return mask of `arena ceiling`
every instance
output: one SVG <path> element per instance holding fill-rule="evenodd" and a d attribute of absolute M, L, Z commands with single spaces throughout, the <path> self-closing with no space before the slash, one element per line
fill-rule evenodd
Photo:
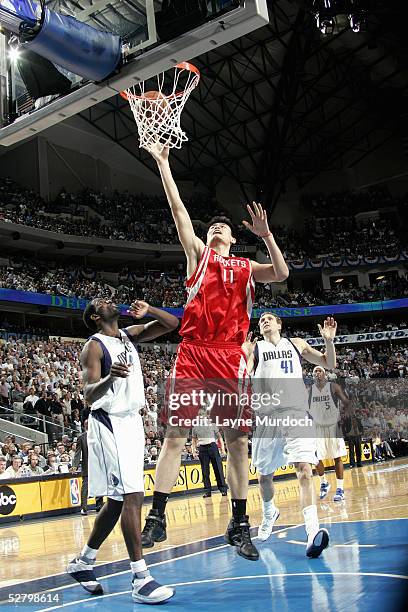
<path fill-rule="evenodd" d="M 369 16 L 367 32 L 354 33 L 348 27 L 330 36 L 323 36 L 317 28 L 315 18 L 309 9 L 312 2 L 297 0 L 270 0 L 270 24 L 249 35 L 199 57 L 195 62 L 202 72 L 202 81 L 183 112 L 183 125 L 191 141 L 180 150 L 173 153 L 173 168 L 177 180 L 192 180 L 203 183 L 212 189 L 225 176 L 238 182 L 244 195 L 256 191 L 269 207 L 273 207 L 288 180 L 295 178 L 301 188 L 323 171 L 350 168 L 400 131 L 407 100 L 408 76 L 408 51 L 404 20 L 397 10 L 393 13 L 387 0 L 372 1 L 373 11 Z M 83 112 L 81 116 L 106 136 L 113 140 L 151 169 L 156 164 L 146 152 L 138 148 L 136 127 L 126 101 L 117 96 Z"/>

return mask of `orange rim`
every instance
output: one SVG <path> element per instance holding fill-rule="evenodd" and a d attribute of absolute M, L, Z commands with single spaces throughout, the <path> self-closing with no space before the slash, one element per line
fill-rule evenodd
<path fill-rule="evenodd" d="M 181 62 L 174 67 L 183 70 L 187 70 L 195 74 L 198 78 L 197 84 L 201 77 L 200 71 L 197 67 L 192 64 L 188 62 Z M 128 94 L 126 91 L 121 91 L 120 96 L 128 101 L 138 99 L 145 99 L 151 101 L 151 100 L 143 95 L 138 95 L 131 93 Z M 172 99 L 170 98 L 178 97 L 183 95 L 185 90 L 174 93 L 168 96 L 163 95 L 163 98 Z"/>

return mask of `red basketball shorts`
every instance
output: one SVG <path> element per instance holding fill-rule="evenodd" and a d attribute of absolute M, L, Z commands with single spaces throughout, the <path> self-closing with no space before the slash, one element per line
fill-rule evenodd
<path fill-rule="evenodd" d="M 166 395 L 161 417 L 162 422 L 173 426 L 189 428 L 199 423 L 190 421 L 208 415 L 217 427 L 229 427 L 247 432 L 251 429 L 250 384 L 245 355 L 239 345 L 226 343 L 208 343 L 184 340 L 179 345 L 174 365 L 169 379 L 166 383 Z"/>

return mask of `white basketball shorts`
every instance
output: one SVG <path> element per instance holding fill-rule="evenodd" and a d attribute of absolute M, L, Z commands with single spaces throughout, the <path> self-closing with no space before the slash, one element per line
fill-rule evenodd
<path fill-rule="evenodd" d="M 137 412 L 122 416 L 109 414 L 101 409 L 91 411 L 88 421 L 88 451 L 89 497 L 106 496 L 119 501 L 123 501 L 123 495 L 138 492 L 144 492 L 144 453 L 145 439 L 142 416 Z"/>
<path fill-rule="evenodd" d="M 347 454 L 346 446 L 343 438 L 338 436 L 339 431 L 337 423 L 330 425 L 315 425 L 316 429 L 316 437 L 317 455 L 319 460 L 329 459 L 333 459 L 344 456 Z"/>
<path fill-rule="evenodd" d="M 318 462 L 316 451 L 316 446 L 315 429 L 310 437 L 293 437 L 282 435 L 282 429 L 277 429 L 267 426 L 259 426 L 255 429 L 252 441 L 252 463 L 261 475 L 270 475 L 280 467 L 296 463 L 304 463 L 317 464 Z"/>

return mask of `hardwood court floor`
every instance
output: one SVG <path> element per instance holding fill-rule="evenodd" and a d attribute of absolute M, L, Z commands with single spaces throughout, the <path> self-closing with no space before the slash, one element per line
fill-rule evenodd
<path fill-rule="evenodd" d="M 73 515 L 66 517 L 39 520 L 5 525 L 0 528 L 0 587 L 57 574 L 63 573 L 67 564 L 85 543 L 93 525 L 95 515 L 92 511 L 88 516 Z M 330 529 L 330 523 L 352 521 L 408 518 L 408 457 L 375 465 L 370 464 L 358 469 L 345 469 L 345 502 L 334 503 L 335 477 L 333 472 L 327 473 L 332 488 L 327 498 L 318 504 L 320 520 Z M 229 501 L 217 492 L 210 499 L 203 499 L 200 494 L 189 497 L 176 497 L 168 503 L 168 541 L 155 546 L 154 551 L 165 550 L 177 545 L 203 540 L 224 533 L 230 514 Z M 276 481 L 275 499 L 281 513 L 277 526 L 302 523 L 302 517 L 298 505 L 298 487 L 296 479 Z M 102 547 L 98 559 L 98 564 L 126 559 L 127 555 L 119 525 Z M 258 525 L 261 518 L 261 504 L 257 486 L 250 486 L 248 510 L 252 526 Z M 148 512 L 150 503 L 143 508 L 143 516 Z M 315 486 L 318 491 L 319 482 L 315 477 Z"/>

